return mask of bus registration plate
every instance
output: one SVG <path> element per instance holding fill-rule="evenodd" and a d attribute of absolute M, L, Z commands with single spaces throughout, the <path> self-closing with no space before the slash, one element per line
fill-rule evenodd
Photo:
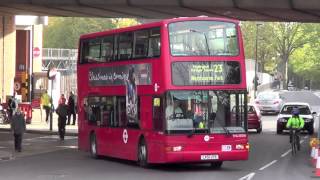
<path fill-rule="evenodd" d="M 215 160 L 219 159 L 219 156 L 217 155 L 201 155 L 201 160 Z"/>

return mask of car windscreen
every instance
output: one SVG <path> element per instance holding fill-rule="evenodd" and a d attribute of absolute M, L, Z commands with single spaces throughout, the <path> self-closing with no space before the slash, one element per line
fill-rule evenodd
<path fill-rule="evenodd" d="M 272 93 L 262 93 L 264 94 L 259 94 L 258 97 L 258 99 L 263 100 L 273 100 L 278 98 L 278 94 Z"/>
<path fill-rule="evenodd" d="M 292 114 L 292 110 L 296 108 L 298 108 L 301 115 L 310 115 L 311 113 L 310 108 L 308 106 L 304 105 L 285 105 L 282 109 L 280 113 L 281 114 Z"/>

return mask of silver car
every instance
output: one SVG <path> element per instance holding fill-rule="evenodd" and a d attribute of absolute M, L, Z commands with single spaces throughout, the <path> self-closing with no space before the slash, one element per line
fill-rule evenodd
<path fill-rule="evenodd" d="M 266 92 L 262 92 L 258 94 L 257 98 L 255 99 L 255 103 L 261 112 L 262 113 L 269 113 L 267 112 L 275 113 L 279 113 L 281 108 L 283 104 L 283 100 L 279 92 L 267 91 Z"/>

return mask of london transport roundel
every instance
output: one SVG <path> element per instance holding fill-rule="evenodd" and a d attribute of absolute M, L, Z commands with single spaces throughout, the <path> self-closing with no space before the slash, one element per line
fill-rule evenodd
<path fill-rule="evenodd" d="M 208 142 L 210 139 L 209 135 L 205 135 L 204 137 L 204 141 Z"/>
<path fill-rule="evenodd" d="M 123 132 L 122 139 L 123 137 L 123 141 L 126 145 L 128 141 L 128 133 L 126 129 L 124 129 Z"/>

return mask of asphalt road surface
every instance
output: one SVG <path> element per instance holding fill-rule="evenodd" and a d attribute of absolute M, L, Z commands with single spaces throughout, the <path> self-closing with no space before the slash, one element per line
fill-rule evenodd
<path fill-rule="evenodd" d="M 68 137 L 64 142 L 60 142 L 57 136 L 35 135 L 26 134 L 24 142 L 24 150 L 21 154 L 15 155 L 12 159 L 0 161 L 0 179 L 11 180 L 43 180 L 47 179 L 80 180 L 104 180 L 108 179 L 113 180 L 192 180 L 196 179 L 215 180 L 248 180 L 252 179 L 263 180 L 290 180 L 312 179 L 314 168 L 310 163 L 309 135 L 303 134 L 301 139 L 302 143 L 302 149 L 294 156 L 291 155 L 288 133 L 280 135 L 276 135 L 276 121 L 277 115 L 265 115 L 263 118 L 263 131 L 260 135 L 254 131 L 250 131 L 249 135 L 250 145 L 250 156 L 248 161 L 225 162 L 221 169 L 213 169 L 207 164 L 187 164 L 157 165 L 147 169 L 141 168 L 134 162 L 107 158 L 97 159 L 92 159 L 87 152 L 78 151 L 76 147 L 78 140 L 74 137 Z M 310 103 L 319 113 L 320 102 L 319 98 L 308 91 L 296 93 L 292 92 L 285 92 L 286 101 L 301 101 L 300 98 Z M 11 135 L 6 132 L 0 132 L 0 150 L 8 149 L 12 148 L 12 140 Z M 316 130 L 319 124 L 316 123 Z"/>

